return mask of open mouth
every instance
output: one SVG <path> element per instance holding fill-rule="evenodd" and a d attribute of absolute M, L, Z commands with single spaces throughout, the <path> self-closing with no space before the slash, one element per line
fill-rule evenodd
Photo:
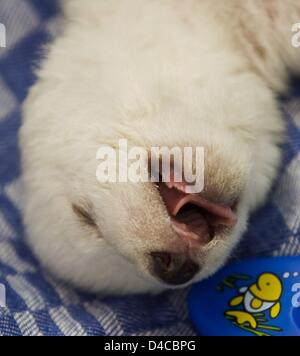
<path fill-rule="evenodd" d="M 160 182 L 158 186 L 160 194 L 165 204 L 172 221 L 173 227 L 177 234 L 189 242 L 189 244 L 203 245 L 207 244 L 215 238 L 217 234 L 225 230 L 223 229 L 233 228 L 237 222 L 237 217 L 234 211 L 236 203 L 229 206 L 227 206 L 215 203 L 205 199 L 199 194 L 186 194 L 183 189 L 182 182 L 178 185 L 175 183 L 166 183 Z"/>

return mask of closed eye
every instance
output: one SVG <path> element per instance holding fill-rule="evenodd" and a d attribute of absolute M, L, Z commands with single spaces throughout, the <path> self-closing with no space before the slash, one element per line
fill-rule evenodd
<path fill-rule="evenodd" d="M 74 213 L 83 227 L 86 227 L 94 229 L 98 231 L 99 232 L 99 230 L 98 226 L 96 223 L 91 203 L 87 202 L 86 200 L 82 201 L 78 204 L 72 204 L 72 209 Z M 99 239 L 102 235 L 99 233 Z"/>

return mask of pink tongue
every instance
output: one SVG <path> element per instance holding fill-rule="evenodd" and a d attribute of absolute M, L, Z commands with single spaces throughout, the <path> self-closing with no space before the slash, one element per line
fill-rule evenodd
<path fill-rule="evenodd" d="M 192 204 L 197 206 L 203 210 L 213 218 L 215 224 L 230 227 L 234 227 L 237 222 L 237 217 L 230 207 L 225 207 L 221 205 L 213 203 L 205 199 L 198 195 L 191 194 L 187 194 L 176 189 L 169 189 L 166 184 L 160 182 L 159 187 L 160 193 L 164 201 L 166 206 L 169 213 L 172 217 L 176 217 L 178 213 L 184 206 L 188 204 Z"/>

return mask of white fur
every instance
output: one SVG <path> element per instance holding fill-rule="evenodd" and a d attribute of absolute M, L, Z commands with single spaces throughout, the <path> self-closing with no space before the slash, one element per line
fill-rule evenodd
<path fill-rule="evenodd" d="M 64 0 L 66 18 L 63 33 L 51 46 L 38 74 L 39 80 L 32 89 L 24 107 L 24 122 L 21 132 L 21 145 L 23 157 L 25 200 L 25 221 L 30 245 L 43 264 L 59 277 L 80 287 L 95 292 L 120 294 L 164 290 L 165 286 L 156 281 L 148 272 L 146 256 L 150 251 L 175 246 L 178 239 L 171 228 L 170 220 L 158 194 L 150 184 L 99 184 L 96 179 L 96 153 L 101 144 L 116 144 L 119 138 L 127 138 L 131 144 L 148 148 L 157 145 L 204 146 L 208 151 L 206 181 L 210 190 L 223 195 L 240 195 L 239 222 L 230 238 L 225 241 L 215 241 L 198 254 L 205 266 L 196 279 L 204 278 L 216 271 L 226 260 L 245 230 L 250 212 L 263 202 L 276 175 L 281 156 L 279 147 L 284 135 L 284 124 L 277 106 L 274 93 L 286 90 L 289 70 L 300 72 L 300 51 L 291 47 L 289 30 L 300 15 L 298 1 L 288 0 L 261 1 L 262 6 L 251 0 L 239 1 L 183 0 L 111 0 L 107 1 L 85 0 Z M 89 200 L 100 232 L 82 225 L 72 210 L 72 204 L 80 204 Z"/>

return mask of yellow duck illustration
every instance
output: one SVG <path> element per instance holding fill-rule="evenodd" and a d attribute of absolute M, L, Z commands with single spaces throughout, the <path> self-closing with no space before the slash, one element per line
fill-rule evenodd
<path fill-rule="evenodd" d="M 244 308 L 244 311 L 238 310 L 231 310 L 226 312 L 224 315 L 235 318 L 238 325 L 243 325 L 247 323 L 254 329 L 257 329 L 258 325 L 257 320 L 253 315 L 270 310 L 270 317 L 274 319 L 280 314 L 281 308 L 280 300 L 283 290 L 282 282 L 275 274 L 265 273 L 258 278 L 257 282 L 249 287 L 239 289 L 240 295 L 234 298 L 230 302 L 230 307 L 236 307 L 243 304 Z"/>

